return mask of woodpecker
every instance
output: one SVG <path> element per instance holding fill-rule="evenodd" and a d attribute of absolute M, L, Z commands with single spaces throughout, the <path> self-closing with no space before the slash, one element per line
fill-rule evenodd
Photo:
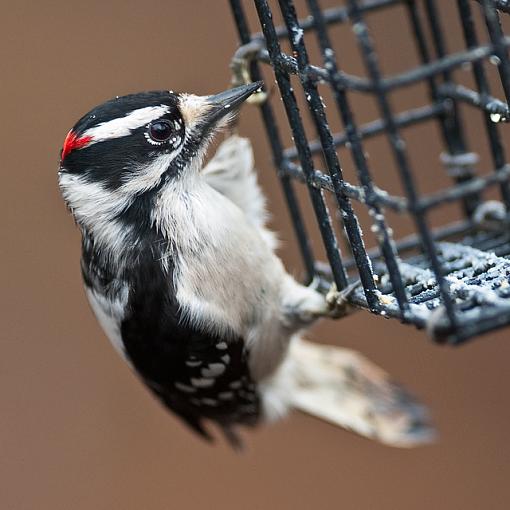
<path fill-rule="evenodd" d="M 285 269 L 276 252 L 276 236 L 267 228 L 266 200 L 258 184 L 249 141 L 234 134 L 225 140 L 207 166 L 202 163 L 210 140 L 234 117 L 242 102 L 262 86 L 260 82 L 205 96 L 163 90 L 127 95 L 107 101 L 83 116 L 66 136 L 61 153 L 58 185 L 82 235 L 81 270 L 89 303 L 110 341 L 160 401 L 205 439 L 213 438 L 206 424 L 215 423 L 234 447 L 240 447 L 237 425 L 252 426 L 284 416 L 293 407 L 391 445 L 409 446 L 430 441 L 434 435 L 425 408 L 384 373 L 354 351 L 306 342 L 301 332 L 318 318 L 343 312 L 345 293 L 328 300 L 313 287 L 300 285 Z"/>

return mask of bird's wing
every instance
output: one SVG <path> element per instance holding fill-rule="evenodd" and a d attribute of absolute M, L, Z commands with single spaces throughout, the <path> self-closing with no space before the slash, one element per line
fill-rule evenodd
<path fill-rule="evenodd" d="M 245 214 L 249 222 L 258 229 L 271 247 L 275 248 L 277 242 L 274 234 L 265 228 L 269 215 L 266 208 L 266 199 L 257 181 L 257 176 L 254 166 L 253 150 L 249 140 L 233 134 L 221 143 L 213 157 L 203 169 L 202 174 L 208 184 L 238 206 Z"/>
<path fill-rule="evenodd" d="M 247 354 L 241 339 L 225 342 L 195 331 L 192 336 L 192 340 L 182 344 L 169 355 L 167 348 L 150 354 L 158 356 L 160 361 L 151 360 L 149 365 L 140 366 L 141 357 L 138 356 L 135 365 L 147 385 L 160 399 L 169 408 L 196 432 L 206 439 L 211 440 L 211 436 L 204 426 L 203 420 L 210 420 L 219 426 L 230 444 L 236 449 L 242 449 L 242 442 L 234 430 L 235 425 L 254 426 L 260 418 L 260 404 L 258 392 L 250 376 L 247 361 Z M 175 370 L 170 366 L 176 357 L 181 359 Z M 175 343 L 174 335 L 179 333 L 174 331 L 171 340 Z"/>
<path fill-rule="evenodd" d="M 236 449 L 241 444 L 230 428 L 237 424 L 254 425 L 259 417 L 260 411 L 258 391 L 251 378 L 247 360 L 248 355 L 243 338 L 223 338 L 195 328 L 182 318 L 179 305 L 164 283 L 164 277 L 154 277 L 154 271 L 140 272 L 139 277 L 145 282 L 142 286 L 138 280 L 132 282 L 129 303 L 129 311 L 120 324 L 123 345 L 128 359 L 147 385 L 162 401 L 194 430 L 205 438 L 211 439 L 203 425 L 204 419 L 217 423 L 223 430 L 227 438 Z M 152 292 L 146 292 L 147 287 L 151 288 Z"/>

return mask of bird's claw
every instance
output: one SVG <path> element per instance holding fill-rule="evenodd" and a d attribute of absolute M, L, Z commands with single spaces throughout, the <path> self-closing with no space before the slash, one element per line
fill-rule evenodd
<path fill-rule="evenodd" d="M 338 291 L 335 283 L 332 284 L 326 296 L 326 301 L 329 309 L 328 316 L 332 318 L 340 318 L 348 314 L 351 310 L 351 306 L 348 299 L 355 289 L 360 286 L 361 282 L 358 280 L 339 291 Z"/>

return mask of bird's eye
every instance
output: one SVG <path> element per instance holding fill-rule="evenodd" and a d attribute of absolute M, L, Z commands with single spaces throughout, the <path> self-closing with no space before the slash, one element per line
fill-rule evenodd
<path fill-rule="evenodd" d="M 148 132 L 149 136 L 151 140 L 157 143 L 161 143 L 166 141 L 170 138 L 173 133 L 173 129 L 171 125 L 168 121 L 160 120 L 154 122 L 149 125 Z"/>

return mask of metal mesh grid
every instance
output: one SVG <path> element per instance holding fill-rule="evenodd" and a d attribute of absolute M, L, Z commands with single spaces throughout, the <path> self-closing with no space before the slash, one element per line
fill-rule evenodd
<path fill-rule="evenodd" d="M 449 53 L 441 20 L 441 4 L 435 0 L 345 0 L 345 5 L 323 11 L 318 0 L 305 0 L 309 16 L 299 20 L 292 0 L 280 0 L 271 6 L 267 0 L 253 0 L 263 33 L 250 32 L 243 0 L 230 0 L 241 43 L 233 62 L 249 61 L 249 76 L 253 81 L 262 78 L 260 64 L 271 64 L 292 134 L 293 146 L 285 149 L 271 101 L 262 101 L 261 112 L 309 280 L 328 273 L 340 290 L 359 277 L 363 286 L 351 296 L 354 303 L 377 314 L 391 316 L 427 329 L 437 340 L 458 343 L 483 332 L 510 323 L 510 263 L 505 257 L 510 254 L 510 235 L 508 219 L 510 166 L 506 161 L 503 135 L 510 117 L 510 37 L 504 35 L 500 17 L 510 13 L 509 0 L 453 0 L 464 40 L 463 50 Z M 420 60 L 414 68 L 394 75 L 385 76 L 365 17 L 376 17 L 378 11 L 403 6 Z M 415 172 L 402 132 L 406 127 L 434 120 L 440 129 L 443 147 L 440 159 L 452 181 L 448 187 L 423 195 L 418 195 Z M 405 194 L 398 196 L 377 187 L 366 151 L 366 140 L 376 136 L 385 136 Z M 461 109 L 468 105 L 481 111 L 491 158 L 492 173 L 477 175 L 478 156 L 467 147 Z M 341 70 L 342 53 L 335 51 L 330 29 L 339 24 L 351 24 L 367 77 L 354 76 Z M 327 269 L 314 256 L 294 181 L 306 184 L 328 260 Z M 389 96 L 410 85 L 423 82 L 428 89 L 429 103 L 395 113 Z M 430 229 L 429 212 L 449 202 L 461 202 L 464 220 Z M 369 123 L 357 124 L 350 94 L 367 94 L 375 99 L 379 117 Z M 411 216 L 416 234 L 396 241 L 388 223 L 387 210 Z M 367 207 L 378 246 L 367 251 L 353 201 Z M 344 131 L 332 134 L 319 88 L 328 86 Z M 337 149 L 349 149 L 359 182 L 346 181 Z M 307 136 L 296 94 L 303 92 L 318 139 Z M 333 193 L 342 224 L 340 234 L 333 224 L 324 191 Z M 486 66 L 495 64 L 504 100 L 494 97 Z M 476 87 L 470 88 L 455 82 L 453 71 L 468 66 Z M 306 44 L 310 35 L 320 50 L 320 63 L 311 62 Z M 352 257 L 343 256 L 339 248 L 339 234 L 347 238 Z M 497 187 L 498 201 L 483 201 L 483 191 Z M 474 23 L 477 15 L 483 22 L 487 43 L 480 43 L 480 24 Z M 318 170 L 313 158 L 319 153 L 327 171 Z M 283 26 L 274 26 L 273 11 L 283 19 Z M 297 75 L 302 91 L 297 91 L 292 76 Z M 281 49 L 290 46 L 289 54 Z"/>

